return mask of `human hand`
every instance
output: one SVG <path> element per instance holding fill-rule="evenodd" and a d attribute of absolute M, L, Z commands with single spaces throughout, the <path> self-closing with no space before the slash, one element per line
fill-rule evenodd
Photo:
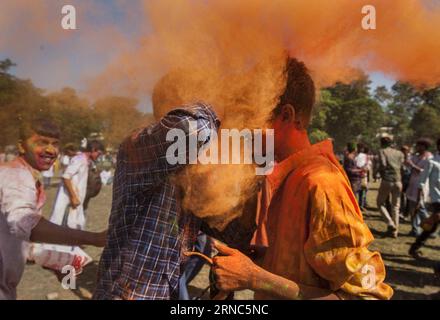
<path fill-rule="evenodd" d="M 73 209 L 76 209 L 81 203 L 77 196 L 73 196 L 71 197 L 70 198 L 70 204 Z"/>
<path fill-rule="evenodd" d="M 213 258 L 213 271 L 215 275 L 216 282 L 216 286 L 219 290 L 228 292 L 232 291 L 248 289 L 252 289 L 255 285 L 257 274 L 258 276 L 259 267 L 252 262 L 251 259 L 239 251 L 222 244 L 215 242 L 215 248 L 222 254 Z"/>

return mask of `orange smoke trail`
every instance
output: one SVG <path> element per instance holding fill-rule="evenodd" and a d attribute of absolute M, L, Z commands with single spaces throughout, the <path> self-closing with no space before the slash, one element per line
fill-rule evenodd
<path fill-rule="evenodd" d="M 261 127 L 283 88 L 281 72 L 286 51 L 292 56 L 305 61 L 319 86 L 329 85 L 339 80 L 347 81 L 358 75 L 358 70 L 386 72 L 397 79 L 420 84 L 434 85 L 440 82 L 440 65 L 437 60 L 440 54 L 440 9 L 438 5 L 427 9 L 425 2 L 417 0 L 396 0 L 382 1 L 340 0 L 336 1 L 318 0 L 250 0 L 246 1 L 218 0 L 201 1 L 181 0 L 161 0 L 157 1 L 144 1 L 145 14 L 152 26 L 153 33 L 145 36 L 139 49 L 126 53 L 100 77 L 93 87 L 95 92 L 106 90 L 103 79 L 112 79 L 112 87 L 132 93 L 151 92 L 155 82 L 164 74 L 177 69 L 185 70 L 187 78 L 182 77 L 176 85 L 181 100 L 206 100 L 226 114 L 223 127 Z M 252 187 L 252 173 L 244 166 L 189 168 L 189 179 L 184 180 L 183 185 L 190 191 L 184 200 L 184 205 L 200 216 L 229 214 L 228 219 L 233 217 L 233 208 L 242 204 Z M 362 15 L 361 10 L 365 4 L 374 5 L 377 11 L 377 29 L 366 31 L 361 28 Z M 216 181 L 208 185 L 196 182 L 200 176 L 209 177 Z M 195 78 L 204 80 L 205 85 L 200 85 L 200 81 L 188 81 Z M 231 195 L 225 191 L 239 189 Z"/>
<path fill-rule="evenodd" d="M 284 50 L 306 62 L 318 83 L 327 85 L 339 80 L 349 80 L 355 75 L 354 68 L 362 68 L 367 71 L 383 71 L 398 79 L 421 84 L 433 85 L 440 82 L 440 66 L 437 62 L 440 50 L 440 5 L 427 7 L 427 1 L 415 0 L 364 1 L 360 0 L 340 0 L 336 1 L 314 0 L 309 1 L 293 0 L 281 0 L 267 1 L 261 0 L 239 1 L 221 0 L 199 1 L 161 1 L 144 1 L 145 14 L 153 30 L 153 34 L 145 36 L 139 50 L 127 53 L 107 71 L 128 91 L 151 91 L 152 85 L 160 74 L 177 67 L 192 68 L 196 67 L 227 72 L 244 73 L 251 64 L 271 57 Z M 377 12 L 377 29 L 366 31 L 361 28 L 361 8 L 367 4 L 375 5 Z"/>

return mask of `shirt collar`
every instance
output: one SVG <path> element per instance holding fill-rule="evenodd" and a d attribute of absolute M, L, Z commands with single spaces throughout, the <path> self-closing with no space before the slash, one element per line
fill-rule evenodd
<path fill-rule="evenodd" d="M 288 175 L 307 161 L 317 157 L 318 155 L 322 155 L 330 159 L 334 164 L 339 163 L 338 162 L 334 155 L 333 150 L 333 145 L 331 139 L 326 140 L 296 152 L 281 162 L 275 165 L 273 172 L 267 178 L 271 186 L 273 191 L 279 188 Z"/>
<path fill-rule="evenodd" d="M 27 163 L 23 157 L 19 156 L 18 158 L 17 156 L 17 161 L 32 174 L 33 177 L 36 182 L 42 182 L 42 176 L 41 172 L 35 169 L 29 164 Z"/>

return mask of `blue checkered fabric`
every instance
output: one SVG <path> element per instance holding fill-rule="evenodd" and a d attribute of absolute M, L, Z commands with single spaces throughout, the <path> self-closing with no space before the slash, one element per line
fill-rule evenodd
<path fill-rule="evenodd" d="M 177 108 L 169 113 L 157 123 L 137 131 L 120 145 L 113 189 L 112 209 L 109 221 L 108 239 L 99 264 L 97 287 L 93 299 L 170 299 L 177 297 L 180 268 L 183 261 L 182 251 L 192 250 L 201 222 L 190 213 L 183 214 L 180 205 L 179 188 L 170 180 L 173 175 L 185 166 L 181 164 L 170 164 L 166 156 L 167 149 L 173 142 L 166 139 L 167 133 L 174 128 L 184 130 L 187 140 L 190 134 L 197 134 L 205 138 L 196 145 L 199 148 L 208 144 L 212 130 L 218 130 L 220 123 L 212 108 L 205 103 L 199 102 Z M 189 123 L 197 123 L 197 127 L 190 131 Z"/>

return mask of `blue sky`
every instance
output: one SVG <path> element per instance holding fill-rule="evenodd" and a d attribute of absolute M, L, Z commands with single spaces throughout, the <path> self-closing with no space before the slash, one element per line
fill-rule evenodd
<path fill-rule="evenodd" d="M 378 86 L 385 86 L 389 88 L 394 84 L 396 80 L 390 76 L 380 72 L 374 72 L 369 74 L 372 82 L 372 88 L 374 88 Z"/>

